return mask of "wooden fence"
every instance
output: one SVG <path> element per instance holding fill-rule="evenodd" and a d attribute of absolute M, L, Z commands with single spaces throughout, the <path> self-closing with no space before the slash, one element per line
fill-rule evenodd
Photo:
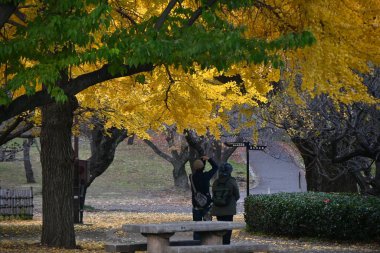
<path fill-rule="evenodd" d="M 32 187 L 29 189 L 4 189 L 0 188 L 0 216 L 10 216 L 27 219 L 33 219 L 33 191 Z"/>

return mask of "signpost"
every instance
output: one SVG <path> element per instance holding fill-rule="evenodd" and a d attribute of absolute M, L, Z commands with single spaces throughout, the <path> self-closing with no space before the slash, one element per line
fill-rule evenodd
<path fill-rule="evenodd" d="M 247 175 L 247 179 L 246 188 L 247 196 L 249 196 L 249 150 L 259 150 L 263 151 L 266 147 L 267 146 L 255 146 L 251 144 L 249 143 L 251 142 L 225 142 L 224 144 L 229 147 L 245 147 L 246 149 L 246 158 L 247 162 L 246 165 Z"/>

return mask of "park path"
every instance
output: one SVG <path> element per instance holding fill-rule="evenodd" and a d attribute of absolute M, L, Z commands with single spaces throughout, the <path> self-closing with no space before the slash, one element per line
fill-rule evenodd
<path fill-rule="evenodd" d="M 255 177 L 258 182 L 256 187 L 250 191 L 253 195 L 254 194 L 276 193 L 281 192 L 301 192 L 306 191 L 306 183 L 304 170 L 298 167 L 293 161 L 286 159 L 277 158 L 267 153 L 259 151 L 251 151 L 250 156 L 250 164 L 251 170 L 255 173 Z"/>
<path fill-rule="evenodd" d="M 303 192 L 307 190 L 304 170 L 297 163 L 291 153 L 282 146 L 278 145 L 270 145 L 266 151 L 250 151 L 249 157 L 250 175 L 254 180 L 253 184 L 251 180 L 249 194 L 271 194 L 281 192 Z M 246 196 L 246 190 L 241 192 L 241 201 L 243 201 Z"/>

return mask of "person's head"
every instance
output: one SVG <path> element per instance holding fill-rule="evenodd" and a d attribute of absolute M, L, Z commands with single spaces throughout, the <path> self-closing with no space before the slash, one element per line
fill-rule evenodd
<path fill-rule="evenodd" d="M 223 176 L 230 176 L 233 170 L 233 168 L 231 164 L 229 163 L 225 163 L 221 166 L 220 171 L 220 175 Z"/>
<path fill-rule="evenodd" d="M 204 162 L 200 159 L 198 159 L 193 162 L 193 167 L 195 171 L 203 171 L 205 166 Z"/>

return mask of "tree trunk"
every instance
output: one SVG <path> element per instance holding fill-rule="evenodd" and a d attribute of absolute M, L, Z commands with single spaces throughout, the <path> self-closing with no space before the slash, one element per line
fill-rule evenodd
<path fill-rule="evenodd" d="M 370 182 L 371 187 L 370 191 L 368 191 L 369 194 L 374 195 L 380 197 L 380 158 L 378 155 L 377 160 L 375 160 L 375 174 L 373 178 L 372 182 Z"/>
<path fill-rule="evenodd" d="M 187 164 L 182 162 L 182 161 L 172 161 L 173 169 L 173 175 L 174 183 L 175 187 L 186 190 L 189 189 L 188 179 L 187 177 L 187 173 L 185 169 L 185 164 Z"/>
<path fill-rule="evenodd" d="M 176 150 L 172 150 L 170 155 L 161 150 L 160 147 L 149 140 L 143 140 L 147 145 L 152 148 L 153 151 L 162 158 L 171 163 L 173 167 L 173 174 L 174 186 L 179 188 L 185 190 L 189 189 L 189 186 L 187 177 L 187 173 L 185 169 L 185 165 L 189 158 L 189 153 L 188 146 L 183 144 L 187 143 L 182 141 L 181 147 Z M 169 146 L 174 144 L 170 144 L 171 141 L 174 141 L 173 138 L 167 138 Z"/>
<path fill-rule="evenodd" d="M 91 132 L 91 157 L 87 160 L 89 161 L 90 177 L 89 182 L 86 183 L 88 188 L 95 179 L 106 171 L 114 159 L 117 146 L 128 136 L 126 130 L 114 128 L 108 129 L 108 136 L 105 132 L 104 125 L 98 123 Z"/>
<path fill-rule="evenodd" d="M 33 142 L 33 138 L 28 138 L 23 141 L 23 156 L 24 166 L 27 182 L 28 183 L 36 183 L 34 176 L 33 170 L 32 169 L 32 165 L 30 159 L 30 148 Z"/>
<path fill-rule="evenodd" d="M 74 101 L 69 101 L 63 104 L 53 103 L 42 107 L 41 148 L 42 180 L 43 216 L 41 244 L 54 247 L 76 248 L 73 214 L 73 181 L 74 159 L 74 153 L 71 141 L 71 129 L 73 122 Z"/>
<path fill-rule="evenodd" d="M 344 173 L 340 176 L 333 180 L 324 175 L 318 172 L 321 170 L 314 165 L 312 165 L 305 163 L 305 166 L 311 166 L 307 167 L 306 171 L 307 191 L 330 192 L 349 192 L 356 193 L 358 192 L 357 183 L 355 176 L 350 172 Z M 333 177 L 333 175 L 330 176 Z"/>
<path fill-rule="evenodd" d="M 314 147 L 309 141 L 304 139 L 294 138 L 292 140 L 300 152 L 304 161 L 306 171 L 307 191 L 330 192 L 358 192 L 355 176 L 346 169 L 347 164 L 333 164 L 331 160 L 328 158 L 328 154 L 324 154 L 313 149 Z"/>

